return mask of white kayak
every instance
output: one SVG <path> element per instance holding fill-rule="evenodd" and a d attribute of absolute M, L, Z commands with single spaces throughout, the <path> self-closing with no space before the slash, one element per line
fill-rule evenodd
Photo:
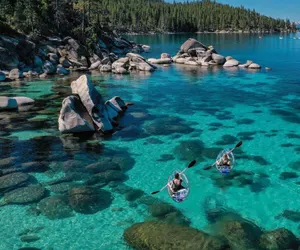
<path fill-rule="evenodd" d="M 181 202 L 185 200 L 189 194 L 190 188 L 188 179 L 184 173 L 183 173 L 181 174 L 180 175 L 181 179 L 183 180 L 182 185 L 184 188 L 177 191 L 178 192 L 173 193 L 169 186 L 167 187 L 169 196 L 176 202 Z M 182 171 L 177 170 L 173 172 L 172 173 L 169 177 L 168 182 L 168 183 L 172 183 L 173 180 L 176 173 L 180 173 Z"/>

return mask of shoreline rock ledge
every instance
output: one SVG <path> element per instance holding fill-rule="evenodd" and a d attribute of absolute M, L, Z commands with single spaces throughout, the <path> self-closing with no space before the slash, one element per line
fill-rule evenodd
<path fill-rule="evenodd" d="M 230 56 L 224 57 L 226 56 L 221 55 L 211 46 L 207 46 L 193 38 L 190 38 L 182 44 L 179 52 L 171 59 L 174 63 L 187 65 L 207 67 L 212 66 L 222 66 L 225 68 L 231 67 L 235 67 L 239 66 L 241 68 L 257 69 L 261 69 L 261 66 L 258 64 L 248 60 L 245 64 L 240 64 L 240 62 Z M 164 63 L 166 62 L 161 59 L 149 59 L 149 61 L 155 64 Z"/>
<path fill-rule="evenodd" d="M 64 99 L 62 103 L 62 106 L 58 120 L 59 127 L 59 131 L 63 133 L 91 132 L 100 131 L 106 134 L 112 132 L 118 123 L 116 119 L 126 111 L 127 107 L 125 103 L 120 97 L 116 96 L 105 102 L 102 96 L 96 89 L 88 76 L 89 75 L 83 75 L 71 83 L 72 95 Z"/>

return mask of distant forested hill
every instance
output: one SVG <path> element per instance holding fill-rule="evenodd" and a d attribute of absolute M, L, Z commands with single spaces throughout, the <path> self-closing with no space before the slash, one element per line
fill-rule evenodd
<path fill-rule="evenodd" d="M 237 8 L 207 0 L 193 2 L 177 3 L 167 3 L 161 0 L 0 0 L 0 21 L 7 24 L 21 32 L 28 34 L 55 34 L 72 35 L 83 41 L 88 43 L 93 41 L 97 34 L 107 30 L 115 30 L 119 32 L 185 32 L 208 31 L 224 30 L 231 31 L 280 31 L 287 30 L 291 31 L 296 29 L 296 25 L 287 20 L 275 19 L 258 14 L 255 10 L 251 10 L 241 7 Z"/>

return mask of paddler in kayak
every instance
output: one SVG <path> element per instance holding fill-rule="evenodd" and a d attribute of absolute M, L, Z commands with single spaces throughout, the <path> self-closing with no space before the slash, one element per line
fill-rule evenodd
<path fill-rule="evenodd" d="M 222 166 L 226 166 L 230 167 L 231 165 L 230 158 L 227 152 L 225 153 L 224 153 L 222 157 L 216 162 L 218 164 L 216 165 Z"/>
<path fill-rule="evenodd" d="M 176 173 L 173 180 L 171 181 L 173 182 L 168 183 L 168 185 L 170 189 L 173 193 L 173 194 L 177 192 L 182 189 L 186 189 L 184 188 L 186 187 L 182 186 L 182 182 L 183 182 L 182 178 L 181 178 L 179 173 Z"/>

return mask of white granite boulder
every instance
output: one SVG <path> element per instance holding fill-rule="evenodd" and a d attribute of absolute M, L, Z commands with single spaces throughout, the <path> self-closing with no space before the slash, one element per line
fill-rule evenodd
<path fill-rule="evenodd" d="M 101 132 L 106 132 L 112 130 L 113 128 L 108 118 L 108 115 L 105 109 L 105 103 L 103 98 L 99 92 L 96 89 L 93 84 L 90 80 L 87 75 L 83 75 L 71 83 L 72 93 L 79 95 L 81 101 L 87 110 L 93 121 Z"/>
<path fill-rule="evenodd" d="M 129 57 L 129 61 L 130 69 L 132 69 L 140 71 L 148 71 L 150 72 L 155 70 L 156 68 L 155 66 L 147 62 L 146 61 L 143 57 L 137 54 L 131 53 L 127 53 L 127 57 Z"/>
<path fill-rule="evenodd" d="M 0 110 L 12 110 L 17 109 L 21 106 L 30 105 L 34 104 L 34 100 L 30 98 L 26 97 L 11 97 L 1 96 L 0 99 Z"/>
<path fill-rule="evenodd" d="M 250 69 L 261 69 L 261 66 L 260 65 L 255 63 L 251 63 L 248 67 Z"/>
<path fill-rule="evenodd" d="M 239 65 L 239 61 L 238 61 L 235 59 L 229 59 L 231 60 L 227 60 L 223 66 L 224 67 L 235 67 Z"/>
<path fill-rule="evenodd" d="M 221 55 L 214 53 L 212 53 L 212 58 L 216 64 L 217 63 L 219 65 L 223 65 L 226 61 L 225 57 Z"/>
<path fill-rule="evenodd" d="M 206 50 L 208 49 L 207 47 L 195 39 L 191 38 L 190 38 L 184 43 L 183 43 L 180 49 L 180 53 L 187 53 L 190 49 L 201 48 L 202 48 Z"/>
<path fill-rule="evenodd" d="M 59 131 L 66 133 L 84 132 L 88 132 L 95 131 L 95 130 L 92 119 L 80 100 L 78 96 L 77 96 L 71 95 L 73 96 L 69 96 L 63 100 L 61 109 L 58 121 L 59 127 Z"/>

